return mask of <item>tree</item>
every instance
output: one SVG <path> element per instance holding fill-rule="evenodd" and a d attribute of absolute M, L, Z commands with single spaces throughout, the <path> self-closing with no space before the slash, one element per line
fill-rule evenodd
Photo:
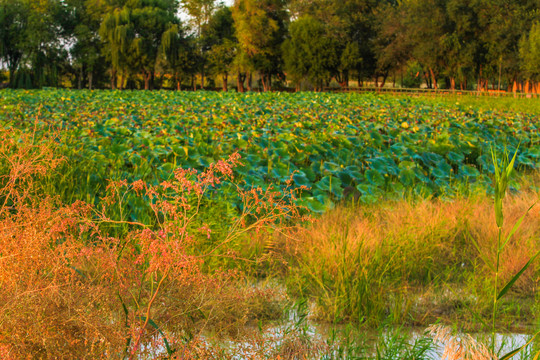
<path fill-rule="evenodd" d="M 176 0 L 108 0 L 108 7 L 102 21 L 99 32 L 106 44 L 105 48 L 112 65 L 111 78 L 111 88 L 115 88 L 115 82 L 117 71 L 123 72 L 120 87 L 123 87 L 123 76 L 131 71 L 136 71 L 142 73 L 144 80 L 144 87 L 147 91 L 152 85 L 157 58 L 163 46 L 161 42 L 164 33 L 179 26 L 179 21 L 175 16 L 177 5 Z"/>
<path fill-rule="evenodd" d="M 446 15 L 447 27 L 441 44 L 445 53 L 445 67 L 441 72 L 448 77 L 451 89 L 455 89 L 456 85 L 456 79 L 458 80 L 462 89 L 466 88 L 467 78 L 476 76 L 478 81 L 478 89 L 487 88 L 488 69 L 484 66 L 485 48 L 481 40 L 481 28 L 479 23 L 478 2 L 472 2 L 468 0 L 448 0 L 446 7 Z"/>
<path fill-rule="evenodd" d="M 205 46 L 208 50 L 208 57 L 210 61 L 211 71 L 217 75 L 222 75 L 223 90 L 227 92 L 227 86 L 228 76 L 236 55 L 238 44 L 235 34 L 234 22 L 230 8 L 223 6 L 217 10 L 210 20 L 205 28 L 204 34 Z"/>
<path fill-rule="evenodd" d="M 515 90 L 517 87 L 517 82 L 522 79 L 522 61 L 520 55 L 520 40 L 531 28 L 534 21 L 538 15 L 538 2 L 529 0 L 517 0 L 513 1 L 499 0 L 481 0 L 478 9 L 478 15 L 481 29 L 482 29 L 480 36 L 486 50 L 485 63 L 496 74 L 498 86 L 500 89 L 503 76 L 507 78 L 508 86 L 512 85 Z"/>
<path fill-rule="evenodd" d="M 26 3 L 21 0 L 0 0 L 0 58 L 7 66 L 9 74 L 9 83 L 10 87 L 14 87 L 15 74 L 23 58 L 26 39 L 26 29 L 28 25 L 28 15 L 29 9 Z"/>
<path fill-rule="evenodd" d="M 15 87 L 40 87 L 45 85 L 56 86 L 60 85 L 60 75 L 65 72 L 69 66 L 67 52 L 61 43 L 66 39 L 64 18 L 66 19 L 66 8 L 60 0 L 43 0 L 38 2 L 29 0 L 0 0 L 0 57 L 7 66 L 10 76 L 10 86 Z"/>
<path fill-rule="evenodd" d="M 194 79 L 193 79 L 199 67 L 199 53 L 195 38 L 187 36 L 185 36 L 185 31 L 178 25 L 170 28 L 162 35 L 162 53 L 163 53 L 167 63 L 167 67 L 173 74 L 177 90 L 181 90 L 182 78 L 187 75 L 191 76 L 192 80 L 192 86 L 195 87 Z"/>
<path fill-rule="evenodd" d="M 412 45 L 407 32 L 406 21 L 406 7 L 390 4 L 385 5 L 377 14 L 377 35 L 374 41 L 378 72 L 387 73 L 390 71 L 400 71 L 402 75 L 406 68 L 408 63 L 412 57 Z"/>
<path fill-rule="evenodd" d="M 350 74 L 356 71 L 359 83 L 365 78 L 374 75 L 376 71 L 376 59 L 374 41 L 376 37 L 377 10 L 388 1 L 364 0 L 315 0 L 311 1 L 301 0 L 290 0 L 289 9 L 294 19 L 309 15 L 324 23 L 327 29 L 327 36 L 331 37 L 336 44 L 336 51 L 340 63 L 337 67 L 334 76 L 340 85 L 347 86 L 349 81 Z"/>
<path fill-rule="evenodd" d="M 70 49 L 70 53 L 72 60 L 72 65 L 75 69 L 78 88 L 81 88 L 87 79 L 88 89 L 92 89 L 94 85 L 94 75 L 99 72 L 97 70 L 103 68 L 104 58 L 102 54 L 102 43 L 98 34 L 100 23 L 99 19 L 94 18 L 89 12 L 87 5 L 87 0 L 65 0 L 69 16 L 66 27 L 70 41 L 73 45 Z"/>
<path fill-rule="evenodd" d="M 216 8 L 215 0 L 181 0 L 182 8 L 188 13 L 191 18 L 191 24 L 196 28 L 196 38 L 198 41 L 199 54 L 198 54 L 201 78 L 201 88 L 204 89 L 204 84 L 206 60 L 206 51 L 207 49 L 204 45 L 204 35 L 203 37 L 204 28 L 211 18 Z"/>
<path fill-rule="evenodd" d="M 322 90 L 324 83 L 328 83 L 338 67 L 340 60 L 337 52 L 336 43 L 332 38 L 327 36 L 327 30 L 322 22 L 309 16 L 305 16 L 293 22 L 290 27 L 290 38 L 285 41 L 282 47 L 287 75 L 291 77 L 296 83 L 297 90 L 299 90 L 299 84 L 302 79 L 309 79 L 314 85 L 316 90 Z"/>
<path fill-rule="evenodd" d="M 446 0 L 406 0 L 399 4 L 401 8 L 399 13 L 403 15 L 401 28 L 406 30 L 405 41 L 410 49 L 413 58 L 420 63 L 423 68 L 426 84 L 431 88 L 437 88 L 439 75 L 445 67 L 447 62 L 446 49 L 440 45 L 444 44 L 447 35 L 448 24 L 445 6 Z"/>
<path fill-rule="evenodd" d="M 540 81 L 540 22 L 535 22 L 532 26 L 528 34 L 524 34 L 519 44 L 519 53 L 521 61 L 521 67 L 526 78 L 536 82 Z"/>
<path fill-rule="evenodd" d="M 273 75 L 277 75 L 281 73 L 281 45 L 285 38 L 286 32 L 286 26 L 288 18 L 284 5 L 285 5 L 285 0 L 236 0 L 233 7 L 232 12 L 236 30 L 236 35 L 239 45 L 238 57 L 249 62 L 252 68 L 259 72 L 264 91 L 271 89 L 271 79 Z"/>

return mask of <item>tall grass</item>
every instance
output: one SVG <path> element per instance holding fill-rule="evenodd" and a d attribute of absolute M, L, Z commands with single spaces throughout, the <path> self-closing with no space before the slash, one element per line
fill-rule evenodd
<path fill-rule="evenodd" d="M 491 267 L 485 260 L 496 257 L 498 246 L 492 242 L 499 232 L 492 209 L 492 201 L 486 195 L 465 199 L 456 199 L 451 202 L 425 200 L 413 203 L 407 201 L 391 202 L 374 206 L 353 208 L 341 207 L 329 212 L 308 228 L 298 230 L 289 237 L 283 237 L 279 246 L 282 256 L 288 259 L 290 267 L 285 278 L 290 292 L 313 299 L 317 306 L 317 317 L 334 322 L 353 321 L 375 326 L 384 320 L 399 324 L 426 325 L 441 317 L 449 321 L 470 318 L 469 308 L 473 308 L 482 320 L 477 319 L 470 325 L 479 327 L 487 320 L 492 298 Z M 537 239 L 540 234 L 540 214 L 531 212 L 500 254 L 499 280 L 506 283 L 529 261 L 529 257 L 540 249 Z M 510 291 L 526 301 L 533 301 L 538 281 L 537 273 L 535 264 L 524 271 Z M 529 191 L 505 198 L 504 204 L 509 222 L 516 222 L 527 210 L 537 194 Z M 523 319 L 532 315 L 526 306 L 519 310 L 515 301 L 501 302 L 509 315 L 513 312 Z M 502 236 L 508 236 L 512 229 L 502 229 Z"/>

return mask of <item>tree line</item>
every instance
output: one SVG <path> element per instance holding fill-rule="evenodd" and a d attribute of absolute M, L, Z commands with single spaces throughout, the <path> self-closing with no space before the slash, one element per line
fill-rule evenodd
<path fill-rule="evenodd" d="M 215 0 L 0 0 L 0 61 L 4 83 L 13 88 L 37 88 L 51 86 L 69 86 L 77 88 L 147 89 L 160 88 L 214 88 L 219 82 L 225 91 L 233 81 L 238 91 L 251 90 L 254 86 L 264 91 L 287 87 L 320 90 L 330 85 L 348 87 L 352 81 L 359 85 L 385 86 L 390 80 L 406 87 L 426 86 L 430 88 L 537 91 L 540 78 L 540 8 L 537 0 L 237 0 L 229 7 Z"/>

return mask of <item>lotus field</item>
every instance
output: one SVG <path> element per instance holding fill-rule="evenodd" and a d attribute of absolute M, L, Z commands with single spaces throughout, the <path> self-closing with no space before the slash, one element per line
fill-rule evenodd
<path fill-rule="evenodd" d="M 0 119 L 5 126 L 20 127 L 33 127 L 36 118 L 41 131 L 60 128 L 59 139 L 62 153 L 73 167 L 57 183 L 58 188 L 68 183 L 70 196 L 97 201 L 106 179 L 116 179 L 162 181 L 177 167 L 204 168 L 212 162 L 237 152 L 241 155 L 243 166 L 236 171 L 248 187 L 275 184 L 283 187 L 292 176 L 294 185 L 308 187 L 302 193 L 299 203 L 314 212 L 323 212 L 344 198 L 344 191 L 363 203 L 373 203 L 382 198 L 451 198 L 489 189 L 494 169 L 490 149 L 513 154 L 519 146 L 520 151 L 516 163 L 518 173 L 534 170 L 540 161 L 540 140 L 539 125 L 534 115 L 479 110 L 424 102 L 407 98 L 378 97 L 369 95 L 295 94 L 273 93 L 264 94 L 148 92 L 80 92 L 56 90 L 27 92 L 3 92 L 1 96 Z"/>

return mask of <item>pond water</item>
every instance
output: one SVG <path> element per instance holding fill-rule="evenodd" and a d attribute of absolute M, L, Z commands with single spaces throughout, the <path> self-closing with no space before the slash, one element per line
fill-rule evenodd
<path fill-rule="evenodd" d="M 389 327 L 379 330 L 359 329 L 351 325 L 331 325 L 308 320 L 305 314 L 290 310 L 288 318 L 280 323 L 265 327 L 254 325 L 247 327 L 245 333 L 250 335 L 234 339 L 216 339 L 208 332 L 202 338 L 208 347 L 219 348 L 223 357 L 212 357 L 219 359 L 278 359 L 315 359 L 319 360 L 344 359 L 408 360 L 445 360 L 450 358 L 444 356 L 445 348 L 452 340 L 454 345 L 467 346 L 473 343 L 472 347 L 482 344 L 491 345 L 492 337 L 490 333 L 478 333 L 453 335 L 449 341 L 434 340 L 424 328 L 401 328 Z M 531 335 L 515 333 L 497 333 L 495 337 L 495 351 L 498 357 L 523 346 L 531 339 Z M 533 343 L 511 358 L 514 360 L 532 359 L 538 350 Z M 162 347 L 151 352 L 155 354 L 166 354 L 166 348 Z M 468 359 L 481 360 L 480 356 L 466 358 L 460 357 L 455 359 Z M 445 329 L 454 334 L 450 327 Z"/>

